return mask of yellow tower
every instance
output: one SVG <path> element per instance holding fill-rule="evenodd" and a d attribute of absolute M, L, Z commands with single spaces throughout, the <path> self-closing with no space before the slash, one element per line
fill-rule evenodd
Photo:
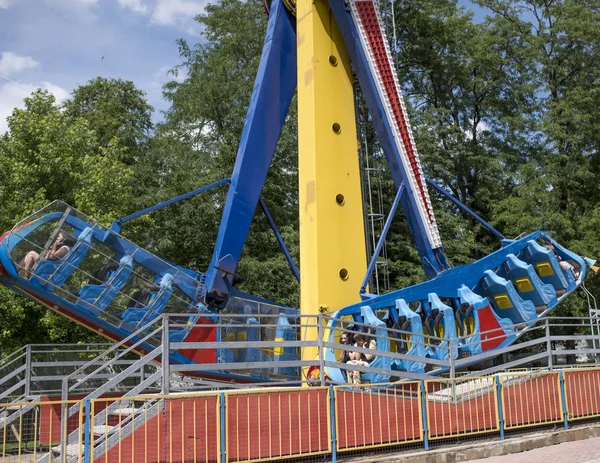
<path fill-rule="evenodd" d="M 359 290 L 366 271 L 366 255 L 362 203 L 354 105 L 353 80 L 349 56 L 336 22 L 326 0 L 297 0 L 297 7 L 299 186 L 301 294 L 301 315 L 313 315 L 334 310 L 359 301 Z M 314 360 L 317 355 L 317 348 L 304 350 L 303 360 Z M 303 334 L 303 340 L 317 340 L 317 327 Z"/>

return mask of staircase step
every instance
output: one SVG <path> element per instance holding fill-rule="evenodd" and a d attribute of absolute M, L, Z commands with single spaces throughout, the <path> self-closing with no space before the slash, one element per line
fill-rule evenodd
<path fill-rule="evenodd" d="M 67 456 L 70 457 L 78 456 L 79 452 L 79 445 L 80 444 L 77 443 L 73 444 L 69 444 L 65 446 Z M 52 447 L 52 451 L 57 454 L 61 456 L 62 450 L 60 445 L 58 446 Z"/>
<path fill-rule="evenodd" d="M 112 411 L 111 413 L 110 411 L 110 415 L 123 417 L 124 416 L 130 416 L 136 414 L 136 412 L 140 410 L 139 408 L 131 407 L 123 407 L 125 408 L 120 408 Z"/>
<path fill-rule="evenodd" d="M 111 432 L 117 428 L 117 426 L 101 425 L 97 425 L 99 426 L 94 426 L 93 431 L 95 435 L 102 435 L 111 433 Z"/>

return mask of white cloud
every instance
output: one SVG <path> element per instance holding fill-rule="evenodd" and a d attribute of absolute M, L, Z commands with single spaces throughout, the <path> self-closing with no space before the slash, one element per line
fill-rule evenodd
<path fill-rule="evenodd" d="M 19 56 L 14 53 L 10 52 L 2 52 L 0 56 L 0 73 L 9 75 L 18 73 L 24 70 L 38 67 L 40 63 L 36 61 L 29 56 Z"/>
<path fill-rule="evenodd" d="M 9 8 L 12 4 L 13 3 L 12 0 L 0 0 L 0 7 L 1 9 L 5 9 Z"/>
<path fill-rule="evenodd" d="M 205 0 L 157 0 L 156 7 L 153 13 L 152 18 L 153 22 L 165 25 L 175 25 L 190 19 L 203 12 L 207 3 Z"/>
<path fill-rule="evenodd" d="M 140 0 L 118 0 L 121 7 L 130 9 L 136 13 L 141 14 L 146 14 L 149 12 L 149 8 Z"/>
<path fill-rule="evenodd" d="M 43 89 L 48 91 L 55 96 L 57 103 L 61 103 L 69 97 L 69 92 L 57 85 L 46 81 L 41 81 L 39 87 Z"/>
<path fill-rule="evenodd" d="M 24 98 L 29 96 L 36 87 L 50 91 L 55 97 L 57 102 L 61 102 L 67 98 L 69 94 L 66 90 L 59 86 L 42 80 L 38 85 L 32 84 L 8 83 L 0 86 L 0 134 L 4 134 L 8 129 L 6 118 L 11 115 L 14 109 L 24 107 Z"/>

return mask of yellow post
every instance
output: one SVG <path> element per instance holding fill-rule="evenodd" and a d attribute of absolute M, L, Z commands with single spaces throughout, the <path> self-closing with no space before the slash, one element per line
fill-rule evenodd
<path fill-rule="evenodd" d="M 343 39 L 326 0 L 297 0 L 298 103 L 299 178 L 301 301 L 301 313 L 306 316 L 334 310 L 359 301 L 359 290 L 366 271 L 366 255 L 353 89 L 350 61 Z M 304 349 L 303 360 L 314 360 L 317 355 L 317 348 Z M 316 327 L 302 334 L 304 340 L 316 340 L 318 335 Z"/>

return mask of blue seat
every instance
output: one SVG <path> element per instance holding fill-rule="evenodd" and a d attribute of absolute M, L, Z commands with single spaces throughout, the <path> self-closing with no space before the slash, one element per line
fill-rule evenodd
<path fill-rule="evenodd" d="M 505 264 L 506 271 L 522 298 L 533 302 L 535 306 L 547 306 L 549 309 L 556 301 L 556 295 L 554 287 L 550 284 L 544 284 L 532 266 L 519 259 L 513 254 L 508 254 Z"/>
<path fill-rule="evenodd" d="M 437 294 L 431 292 L 428 296 L 428 301 L 432 312 L 435 311 L 443 315 L 439 324 L 439 333 L 436 333 L 434 329 L 431 335 L 442 338 L 447 340 L 440 343 L 438 347 L 432 348 L 431 356 L 436 359 L 445 360 L 449 360 L 449 342 L 448 340 L 457 338 L 455 317 L 453 309 L 447 305 L 441 302 Z M 453 356 L 456 360 L 458 356 L 458 342 L 454 341 L 453 347 L 456 347 L 453 352 Z"/>
<path fill-rule="evenodd" d="M 173 279 L 173 275 L 166 273 L 161 279 L 159 291 L 149 297 L 146 306 L 142 308 L 128 308 L 123 314 L 122 320 L 131 325 L 136 326 L 141 322 L 146 324 L 161 314 L 172 294 L 172 287 L 171 283 Z"/>
<path fill-rule="evenodd" d="M 275 340 L 276 342 L 295 341 L 296 339 L 296 333 L 289 323 L 288 317 L 284 316 L 280 316 L 277 320 L 277 326 Z M 291 361 L 298 360 L 297 348 L 293 347 L 282 347 L 274 347 L 274 361 Z M 290 367 L 280 368 L 278 367 L 274 369 L 275 373 L 291 376 L 297 375 L 299 369 L 295 367 Z"/>
<path fill-rule="evenodd" d="M 387 330 L 386 329 L 386 324 L 377 317 L 369 306 L 363 306 L 361 309 L 361 314 L 365 323 L 374 327 L 375 327 L 375 338 L 378 351 L 389 352 L 390 350 L 390 343 Z M 373 368 L 378 368 L 386 370 L 391 370 L 393 361 L 390 357 L 377 355 L 369 362 L 369 366 Z M 388 382 L 390 379 L 389 375 L 386 375 L 378 373 L 370 373 L 366 372 L 361 374 L 363 379 L 372 383 Z"/>
<path fill-rule="evenodd" d="M 81 289 L 77 305 L 90 309 L 95 309 L 104 311 L 124 286 L 133 271 L 133 256 L 127 255 L 120 259 L 118 268 L 110 274 L 106 282 L 98 285 L 92 284 L 86 285 Z"/>
<path fill-rule="evenodd" d="M 252 347 L 250 348 L 240 349 L 239 358 L 239 362 L 271 362 L 271 357 L 258 348 Z M 256 318 L 250 318 L 246 321 L 248 325 L 246 333 L 246 338 L 248 342 L 256 342 L 260 341 L 259 323 Z M 268 373 L 268 369 L 252 369 L 250 373 L 251 376 L 260 376 Z"/>
<path fill-rule="evenodd" d="M 524 300 L 520 297 L 511 281 L 505 279 L 499 276 L 490 270 L 485 270 L 483 280 L 483 287 L 490 297 L 498 315 L 503 314 L 514 323 L 526 322 L 537 318 L 535 306 L 532 301 Z"/>
<path fill-rule="evenodd" d="M 207 309 L 206 305 L 201 302 L 188 306 L 187 312 L 191 314 L 187 317 L 187 327 L 175 327 L 169 331 L 169 338 L 171 342 L 182 342 L 186 337 L 190 330 L 193 326 L 201 313 L 205 312 Z M 171 322 L 178 324 L 182 322 L 176 320 Z"/>
<path fill-rule="evenodd" d="M 535 240 L 530 240 L 524 253 L 530 260 L 542 282 L 552 285 L 556 291 L 564 291 L 568 288 L 569 284 L 553 251 L 550 250 L 540 245 Z"/>
<path fill-rule="evenodd" d="M 467 351 L 474 355 L 481 353 L 482 351 L 480 332 L 480 321 L 478 315 L 478 310 L 482 309 L 489 306 L 488 298 L 483 298 L 469 289 L 467 286 L 463 285 L 457 290 L 459 302 L 462 308 L 464 306 L 469 308 L 470 313 L 463 313 L 460 309 L 454 314 L 458 325 L 461 337 L 465 336 L 463 344 Z M 493 314 L 497 320 L 496 314 Z"/>
<path fill-rule="evenodd" d="M 467 286 L 463 285 L 457 291 L 460 305 L 466 305 L 473 310 L 465 319 L 459 317 L 458 323 L 463 325 L 464 347 L 473 355 L 480 354 L 484 349 L 482 342 L 482 336 L 485 343 L 490 343 L 489 339 L 491 338 L 491 344 L 498 345 L 504 341 L 501 337 L 504 333 L 507 337 L 514 334 L 513 322 L 507 318 L 501 318 L 493 311 L 487 298 L 482 297 L 470 290 Z M 485 350 L 489 350 L 487 344 Z"/>
<path fill-rule="evenodd" d="M 398 312 L 399 317 L 405 317 L 410 323 L 407 329 L 411 334 L 410 339 L 408 342 L 409 346 L 406 355 L 418 357 L 425 357 L 424 335 L 421 317 L 410 309 L 404 299 L 398 299 L 396 302 L 396 309 Z M 403 360 L 400 367 L 406 371 L 412 373 L 424 373 L 425 369 L 425 363 L 408 360 Z"/>
<path fill-rule="evenodd" d="M 79 265 L 85 256 L 90 246 L 93 233 L 91 227 L 87 227 L 77 236 L 77 241 L 66 255 L 62 259 L 56 260 L 44 260 L 40 261 L 34 271 L 30 281 L 33 284 L 48 289 L 53 289 L 62 286 L 72 273 Z"/>

